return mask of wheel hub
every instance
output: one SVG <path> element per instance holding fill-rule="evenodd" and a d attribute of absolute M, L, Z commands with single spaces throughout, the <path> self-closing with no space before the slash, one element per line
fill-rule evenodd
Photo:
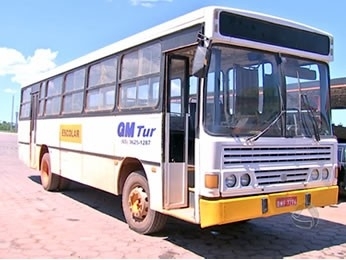
<path fill-rule="evenodd" d="M 148 210 L 148 197 L 146 193 L 142 187 L 135 187 L 130 193 L 128 202 L 130 210 L 132 213 L 133 217 L 139 219 L 143 219 L 146 217 Z"/>

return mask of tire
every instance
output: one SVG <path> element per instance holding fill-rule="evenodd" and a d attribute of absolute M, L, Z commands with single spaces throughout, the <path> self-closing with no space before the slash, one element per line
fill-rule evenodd
<path fill-rule="evenodd" d="M 51 170 L 50 158 L 49 153 L 45 153 L 42 158 L 41 161 L 40 173 L 41 179 L 41 184 L 44 189 L 48 191 L 56 191 L 58 188 L 60 181 L 60 176 L 57 175 L 52 173 Z"/>
<path fill-rule="evenodd" d="M 338 184 L 339 188 L 339 198 L 345 198 L 346 196 L 346 187 L 344 182 L 341 182 Z"/>
<path fill-rule="evenodd" d="M 345 168 L 342 166 L 340 169 L 340 171 L 338 177 L 339 194 L 339 197 L 346 197 L 346 179 Z"/>
<path fill-rule="evenodd" d="M 167 220 L 167 216 L 160 213 L 151 209 L 150 208 L 150 193 L 148 184 L 147 180 L 144 176 L 144 173 L 140 171 L 136 172 L 133 172 L 129 175 L 124 184 L 122 198 L 122 206 L 124 215 L 129 228 L 141 234 L 151 234 L 160 231 L 165 225 Z"/>

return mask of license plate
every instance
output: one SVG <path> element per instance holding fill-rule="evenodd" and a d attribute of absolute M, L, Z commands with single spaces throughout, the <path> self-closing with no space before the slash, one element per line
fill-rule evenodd
<path fill-rule="evenodd" d="M 276 201 L 276 206 L 277 208 L 293 206 L 297 205 L 297 197 L 293 196 L 295 197 L 291 197 L 277 198 Z"/>

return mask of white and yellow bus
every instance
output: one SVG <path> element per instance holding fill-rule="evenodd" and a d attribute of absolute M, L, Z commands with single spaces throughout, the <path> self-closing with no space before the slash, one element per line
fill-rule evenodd
<path fill-rule="evenodd" d="M 313 207 L 320 207 L 336 203 L 338 194 L 337 179 L 337 139 L 333 136 L 331 123 L 329 62 L 333 60 L 333 36 L 322 31 L 296 22 L 267 15 L 224 7 L 211 6 L 197 10 L 105 47 L 57 68 L 31 82 L 22 88 L 18 132 L 19 156 L 27 165 L 40 171 L 43 188 L 48 191 L 61 190 L 70 179 L 121 196 L 123 212 L 130 228 L 143 234 L 156 232 L 163 228 L 168 215 L 205 227 L 286 213 Z"/>

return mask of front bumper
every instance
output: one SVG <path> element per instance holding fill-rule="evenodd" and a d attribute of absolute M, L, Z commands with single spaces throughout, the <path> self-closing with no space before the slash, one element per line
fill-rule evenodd
<path fill-rule="evenodd" d="M 263 217 L 267 217 L 301 210 L 306 208 L 327 206 L 329 205 L 336 204 L 338 200 L 338 186 L 327 187 L 315 188 L 268 194 L 264 195 L 260 195 L 226 199 L 213 200 L 204 198 L 200 199 L 200 224 L 202 228 L 210 226 L 230 223 L 238 221 Z"/>

